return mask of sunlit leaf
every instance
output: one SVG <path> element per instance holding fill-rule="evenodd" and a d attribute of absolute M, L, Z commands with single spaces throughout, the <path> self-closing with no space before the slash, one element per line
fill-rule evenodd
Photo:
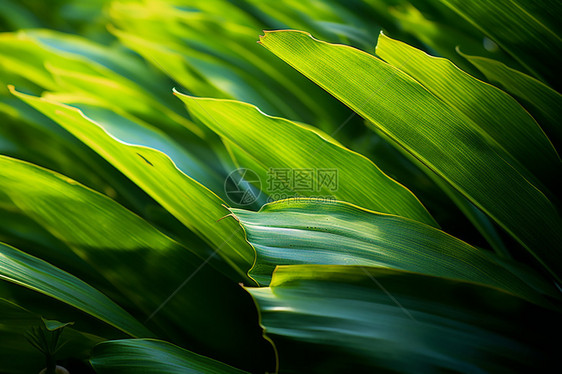
<path fill-rule="evenodd" d="M 99 125 L 75 108 L 51 101 L 23 94 L 13 91 L 15 95 L 53 119 L 97 152 L 150 195 L 180 221 L 210 244 L 232 267 L 238 274 L 239 279 L 247 278 L 246 273 L 253 260 L 253 251 L 245 242 L 236 224 L 231 222 L 217 222 L 226 212 L 221 206 L 222 202 L 216 195 L 194 180 L 179 171 L 168 156 L 156 150 L 144 147 L 124 144 L 110 135 Z"/>
<path fill-rule="evenodd" d="M 385 174 L 368 159 L 343 147 L 330 137 L 298 124 L 281 118 L 267 116 L 254 106 L 239 102 L 220 100 L 195 98 L 177 93 L 186 104 L 190 113 L 244 152 L 235 154 L 245 161 L 241 165 L 258 173 L 262 184 L 261 188 L 271 194 L 299 194 L 303 196 L 334 196 L 338 199 L 358 204 L 382 212 L 396 214 L 434 225 L 435 221 L 411 192 Z M 296 171 L 305 169 L 309 174 L 310 187 L 294 186 L 295 175 L 289 176 L 290 180 L 284 180 L 273 172 L 277 169 Z M 319 171 L 333 171 L 334 183 L 327 183 L 322 178 Z"/>
<path fill-rule="evenodd" d="M 276 265 L 307 264 L 346 265 L 369 265 L 408 271 L 484 284 L 505 290 L 530 300 L 541 302 L 540 292 L 557 295 L 557 290 L 535 274 L 513 262 L 502 260 L 487 251 L 479 250 L 437 229 L 405 218 L 373 212 L 342 202 L 327 202 L 311 199 L 280 201 L 266 205 L 258 212 L 232 208 L 233 214 L 245 229 L 248 240 L 258 252 L 256 262 L 250 274 L 262 283 L 267 284 Z"/>
<path fill-rule="evenodd" d="M 376 52 L 382 59 L 406 73 L 447 104 L 450 110 L 460 118 L 464 115 L 470 119 L 474 129 L 483 133 L 492 138 L 491 143 L 498 148 L 502 148 L 514 159 L 510 162 L 515 165 L 520 164 L 532 173 L 546 180 L 557 176 L 556 171 L 560 168 L 558 156 L 551 143 L 534 120 L 517 101 L 502 91 L 473 77 L 459 69 L 448 60 L 430 56 L 419 50 L 381 34 L 377 44 Z M 518 170 L 526 171 L 519 165 Z M 527 178 L 533 179 L 532 175 Z"/>
<path fill-rule="evenodd" d="M 561 258 L 555 249 L 562 240 L 562 222 L 555 207 L 536 186 L 529 182 L 518 168 L 508 162 L 511 157 L 504 149 L 491 142 L 489 135 L 483 133 L 466 115 L 457 113 L 410 76 L 373 56 L 349 47 L 330 44 L 315 40 L 306 33 L 291 31 L 267 32 L 260 42 L 266 47 L 345 103 L 375 125 L 395 142 L 439 175 L 486 213 L 531 252 L 536 258 L 557 279 L 562 270 Z M 559 166 L 552 173 L 559 174 Z"/>

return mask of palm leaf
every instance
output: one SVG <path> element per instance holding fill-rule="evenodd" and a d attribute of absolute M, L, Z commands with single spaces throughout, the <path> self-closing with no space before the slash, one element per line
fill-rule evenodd
<path fill-rule="evenodd" d="M 0 337 L 0 361 L 2 365 L 2 372 L 17 373 L 25 374 L 40 371 L 45 365 L 45 358 L 43 354 L 29 343 L 25 338 L 25 334 L 35 327 L 41 326 L 43 322 L 39 316 L 10 301 L 0 298 Z M 60 341 L 65 342 L 71 341 L 73 344 L 63 344 L 57 354 L 58 359 L 65 359 L 70 357 L 81 358 L 87 358 L 92 348 L 104 339 L 97 336 L 85 333 L 67 326 L 62 333 Z M 52 321 L 48 321 L 51 327 L 56 327 Z"/>

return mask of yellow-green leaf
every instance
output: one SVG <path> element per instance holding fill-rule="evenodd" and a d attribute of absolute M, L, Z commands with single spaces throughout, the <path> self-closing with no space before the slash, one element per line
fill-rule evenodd
<path fill-rule="evenodd" d="M 306 33 L 295 31 L 267 32 L 261 39 L 262 44 L 375 125 L 391 139 L 443 178 L 495 221 L 532 253 L 535 257 L 555 278 L 559 279 L 562 272 L 562 259 L 557 250 L 562 239 L 562 222 L 556 208 L 541 191 L 526 178 L 524 172 L 508 161 L 512 158 L 504 149 L 491 142 L 489 136 L 481 131 L 468 116 L 458 113 L 409 75 L 373 56 L 350 47 L 322 42 L 314 39 Z M 499 111 L 495 114 L 509 120 L 510 114 Z"/>
<path fill-rule="evenodd" d="M 269 193 L 292 193 L 302 196 L 334 196 L 338 199 L 361 205 L 370 209 L 402 216 L 433 225 L 437 224 L 416 197 L 407 189 L 386 175 L 372 162 L 363 156 L 341 146 L 332 138 L 289 120 L 265 115 L 256 106 L 234 101 L 196 98 L 177 93 L 186 104 L 190 113 L 242 151 L 238 156 L 243 156 L 245 162 L 240 166 L 248 167 L 259 174 L 263 189 Z M 310 188 L 297 188 L 288 181 L 271 181 L 277 177 L 271 170 L 279 169 L 293 171 L 304 170 L 310 172 Z M 337 179 L 336 186 L 323 184 L 318 172 L 320 170 L 333 170 Z M 276 182 L 289 182 L 286 190 L 277 186 Z"/>
<path fill-rule="evenodd" d="M 248 280 L 246 273 L 253 262 L 254 252 L 244 240 L 239 228 L 235 223 L 222 221 L 217 222 L 225 213 L 222 200 L 212 192 L 180 171 L 167 155 L 150 148 L 125 144 L 110 135 L 102 127 L 75 108 L 42 98 L 31 96 L 12 90 L 15 95 L 54 120 L 103 157 L 151 196 L 187 227 L 209 243 L 228 263 L 237 274 L 230 276 Z"/>

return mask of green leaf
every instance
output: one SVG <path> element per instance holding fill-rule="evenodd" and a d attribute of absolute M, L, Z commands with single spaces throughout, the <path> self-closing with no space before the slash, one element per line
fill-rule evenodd
<path fill-rule="evenodd" d="M 0 369 L 1 373 L 20 374 L 38 373 L 45 365 L 45 358 L 43 354 L 26 340 L 26 334 L 34 327 L 40 326 L 43 322 L 39 316 L 7 300 L 0 298 Z M 73 344 L 64 344 L 57 353 L 57 358 L 61 360 L 69 358 L 78 359 L 84 359 L 88 357 L 91 349 L 104 339 L 68 327 L 62 332 L 61 341 L 71 341 Z"/>
<path fill-rule="evenodd" d="M 484 35 L 468 22 L 445 6 L 430 0 L 413 3 L 405 1 L 399 6 L 389 6 L 388 13 L 399 26 L 399 32 L 387 27 L 383 28 L 385 34 L 392 36 L 407 43 L 418 46 L 414 40 L 405 39 L 409 35 L 413 35 L 423 43 L 422 48 L 452 61 L 458 66 L 470 73 L 477 71 L 454 51 L 458 45 L 472 53 L 504 61 L 515 63 L 505 52 L 494 44 L 490 45 L 490 39 L 483 43 Z"/>
<path fill-rule="evenodd" d="M 384 60 L 409 75 L 448 105 L 451 111 L 460 118 L 464 115 L 472 121 L 474 130 L 491 137 L 490 141 L 496 148 L 502 148 L 515 159 L 510 161 L 518 170 L 523 171 L 521 165 L 535 175 L 545 180 L 559 177 L 560 161 L 554 148 L 539 126 L 518 102 L 504 92 L 471 76 L 459 69 L 447 59 L 433 57 L 415 48 L 381 34 L 377 43 L 376 54 Z M 532 175 L 527 178 L 533 179 Z"/>
<path fill-rule="evenodd" d="M 132 336 L 139 337 L 149 337 L 153 334 L 124 310 L 104 295 L 86 283 L 40 259 L 36 258 L 0 242 L 0 279 L 20 285 L 52 297 L 87 313 L 111 325 Z"/>
<path fill-rule="evenodd" d="M 199 355 L 164 341 L 144 339 L 131 339 L 127 340 L 120 340 L 108 341 L 101 343 L 94 348 L 90 362 L 97 373 L 116 373 L 131 374 L 140 372 L 148 374 L 205 374 L 209 373 L 224 374 L 242 374 L 247 372 L 234 368 L 223 363 L 204 356 Z"/>
<path fill-rule="evenodd" d="M 501 0 L 481 2 L 470 2 L 459 0 L 439 0 L 467 20 L 497 43 L 534 75 L 540 79 L 544 79 L 551 84 L 559 84 L 558 70 L 560 65 L 561 40 L 558 16 L 562 11 L 562 7 L 560 2 L 553 0 L 542 2 L 537 2 L 526 0 Z"/>
<path fill-rule="evenodd" d="M 44 324 L 45 328 L 49 331 L 54 331 L 62 329 L 69 326 L 74 325 L 74 322 L 69 322 L 63 323 L 55 320 L 51 320 L 41 319 Z"/>
<path fill-rule="evenodd" d="M 230 363 L 256 368 L 268 364 L 272 354 L 270 344 L 263 339 L 252 302 L 246 292 L 211 266 L 212 258 L 203 259 L 196 254 L 206 245 L 194 238 L 189 249 L 166 236 L 145 221 L 106 196 L 93 191 L 64 176 L 21 161 L 0 156 L 0 190 L 12 200 L 12 204 L 60 241 L 63 247 L 53 246 L 49 252 L 56 252 L 59 256 L 50 254 L 50 258 L 70 257 L 71 260 L 62 262 L 66 271 L 83 274 L 88 282 L 95 280 L 96 289 L 106 289 L 106 283 L 110 283 L 112 299 L 140 319 L 158 335 L 187 346 L 199 353 L 208 354 Z M 91 266 L 98 277 L 94 278 L 83 269 L 84 263 Z M 92 308 L 103 307 L 94 300 L 83 299 Z M 260 359 L 252 357 L 258 352 Z M 97 281 L 100 276 L 105 282 Z M 65 318 L 54 314 L 57 319 Z"/>
<path fill-rule="evenodd" d="M 61 173 L 113 198 L 120 203 L 138 212 L 143 210 L 150 199 L 128 179 L 104 160 L 104 159 L 57 124 L 16 97 L 11 95 L 0 103 L 0 136 L 2 140 L 0 144 L 0 154 L 20 159 Z"/>
<path fill-rule="evenodd" d="M 182 126 L 199 136 L 203 136 L 201 129 L 169 107 L 162 99 L 165 83 L 161 77 L 147 70 L 141 63 L 125 53 L 112 50 L 81 38 L 49 30 L 26 30 L 16 33 L 5 33 L 0 36 L 0 60 L 7 71 L 16 75 L 21 74 L 27 79 L 46 89 L 68 93 L 79 94 L 104 106 L 128 111 L 153 122 L 164 128 L 172 129 Z M 25 62 L 20 59 L 21 55 L 27 55 Z M 110 90 L 114 94 L 110 96 L 105 94 Z M 14 82 L 4 82 L 10 85 Z"/>
<path fill-rule="evenodd" d="M 390 178 L 368 159 L 340 145 L 333 139 L 310 128 L 285 119 L 268 116 L 259 111 L 255 106 L 235 101 L 197 98 L 176 93 L 186 104 L 191 114 L 241 150 L 236 155 L 244 160 L 241 166 L 249 168 L 259 175 L 262 189 L 271 194 L 289 194 L 294 193 L 304 196 L 333 196 L 338 199 L 361 205 L 371 209 L 403 216 L 433 225 L 437 224 L 416 197 L 406 188 Z M 277 176 L 271 172 L 276 169 L 308 170 L 313 172 L 310 176 L 312 188 L 297 189 L 293 186 L 279 187 L 288 181 L 274 181 L 270 187 L 265 185 Z M 324 185 L 317 170 L 334 170 L 337 175 L 337 183 L 335 187 Z"/>
<path fill-rule="evenodd" d="M 246 243 L 236 224 L 232 222 L 216 222 L 226 213 L 221 206 L 224 202 L 211 191 L 181 172 L 167 155 L 150 148 L 125 144 L 110 135 L 97 123 L 87 117 L 78 109 L 45 99 L 19 93 L 12 89 L 15 95 L 55 121 L 98 153 L 140 187 L 187 227 L 201 237 L 226 260 L 236 274 L 228 274 L 234 278 L 248 280 L 246 273 L 253 261 L 254 252 Z"/>
<path fill-rule="evenodd" d="M 309 122 L 313 120 L 324 126 L 334 128 L 348 115 L 332 98 L 255 44 L 255 38 L 266 26 L 258 22 L 253 13 L 228 1 L 220 0 L 212 3 L 200 1 L 190 3 L 189 10 L 164 2 L 154 6 L 148 3 L 116 2 L 111 3 L 111 15 L 114 26 L 109 30 L 117 36 L 122 44 L 132 49 L 191 93 L 198 96 L 234 99 L 251 103 L 270 113 Z M 246 4 L 255 9 L 254 4 Z"/>
<path fill-rule="evenodd" d="M 524 172 L 507 161 L 513 158 L 504 149 L 499 147 L 468 117 L 455 111 L 414 79 L 398 69 L 368 54 L 346 46 L 328 44 L 314 39 L 306 33 L 294 31 L 267 32 L 260 42 L 267 48 L 325 89 L 376 126 L 395 142 L 439 175 L 495 221 L 532 253 L 536 258 L 555 278 L 559 279 L 562 272 L 562 259 L 556 249 L 562 241 L 562 222 L 556 208 L 540 190 L 525 178 Z M 552 172 L 559 175 L 559 167 Z"/>
<path fill-rule="evenodd" d="M 536 119 L 556 145 L 562 145 L 562 130 L 559 119 L 559 111 L 562 106 L 562 95 L 545 84 L 534 78 L 510 67 L 498 61 L 482 57 L 472 56 L 460 53 L 464 57 L 480 70 L 486 77 L 490 81 L 496 84 L 520 100 Z"/>
<path fill-rule="evenodd" d="M 276 265 L 308 264 L 377 266 L 478 283 L 502 289 L 529 300 L 541 302 L 540 292 L 556 295 L 558 291 L 542 278 L 531 271 L 514 263 L 502 260 L 489 252 L 477 249 L 435 228 L 401 217 L 373 212 L 344 202 L 327 202 L 311 199 L 280 201 L 265 205 L 258 213 L 240 209 L 231 209 L 235 217 L 246 230 L 248 240 L 257 251 L 257 260 L 250 274 L 262 284 L 267 284 Z"/>
<path fill-rule="evenodd" d="M 557 333 L 551 328 L 560 315 L 536 307 L 510 295 L 487 287 L 387 269 L 351 266 L 294 265 L 278 267 L 269 288 L 248 288 L 259 308 L 266 333 L 275 342 L 279 355 L 281 372 L 333 373 L 352 372 L 402 372 L 407 373 L 430 372 L 491 372 L 548 370 L 549 365 L 555 365 L 557 358 L 550 339 L 556 339 Z"/>

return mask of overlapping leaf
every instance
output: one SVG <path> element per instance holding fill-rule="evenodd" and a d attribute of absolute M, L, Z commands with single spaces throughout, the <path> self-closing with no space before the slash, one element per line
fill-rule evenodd
<path fill-rule="evenodd" d="M 235 154 L 244 161 L 240 165 L 247 167 L 259 174 L 263 189 L 269 193 L 296 193 L 305 196 L 334 196 L 341 200 L 352 202 L 371 209 L 399 215 L 435 225 L 435 221 L 411 192 L 387 176 L 368 159 L 343 147 L 330 137 L 290 121 L 265 115 L 254 106 L 239 102 L 210 99 L 203 99 L 177 94 L 186 104 L 192 116 L 196 117 L 243 152 Z M 291 185 L 293 180 L 284 180 L 273 172 L 276 169 L 289 170 L 294 173 L 301 169 L 310 173 L 311 188 L 299 188 Z M 334 185 L 325 183 L 319 175 L 318 170 L 333 170 L 336 180 Z M 295 178 L 293 174 L 287 178 Z M 292 149 L 289 154 L 286 149 Z"/>
<path fill-rule="evenodd" d="M 495 41 L 534 75 L 545 80 L 556 87 L 560 87 L 560 81 L 558 75 L 558 69 L 561 61 L 560 56 L 562 42 L 559 24 L 557 17 L 562 10 L 560 2 L 552 0 L 539 3 L 527 0 L 500 0 L 488 2 L 470 2 L 459 0 L 439 0 L 467 20 Z"/>
<path fill-rule="evenodd" d="M 270 359 L 269 344 L 263 340 L 249 298 L 240 287 L 219 273 L 196 253 L 204 244 L 193 240 L 191 251 L 167 237 L 146 222 L 107 197 L 92 191 L 63 176 L 20 161 L 0 156 L 0 167 L 3 171 L 0 181 L 0 190 L 9 196 L 15 206 L 38 223 L 80 257 L 83 261 L 65 261 L 69 271 L 77 269 L 84 275 L 83 262 L 89 264 L 117 289 L 114 301 L 123 303 L 143 321 L 149 320 L 151 328 L 177 342 L 193 346 L 194 351 L 215 355 L 228 362 L 241 364 L 248 349 L 260 352 L 264 360 L 256 360 L 253 365 L 258 367 Z M 103 307 L 101 300 L 88 299 L 77 291 L 73 296 L 82 302 L 81 308 L 97 317 L 95 313 L 82 304 L 95 308 Z M 26 272 L 20 271 L 12 260 L 5 271 L 11 271 L 10 276 L 24 276 Z M 47 294 L 56 296 L 51 289 L 62 289 L 53 281 Z M 51 282 L 47 275 L 50 269 L 44 269 L 44 282 Z M 67 254 L 68 249 L 54 248 L 61 255 Z M 154 336 L 138 333 L 133 336 Z M 230 313 L 224 315 L 226 308 Z"/>
<path fill-rule="evenodd" d="M 115 51 L 77 37 L 47 30 L 36 30 L 13 33 L 5 33 L 0 36 L 0 61 L 6 71 L 16 75 L 21 72 L 25 72 L 25 78 L 48 90 L 79 94 L 110 108 L 117 108 L 128 111 L 167 129 L 172 129 L 182 126 L 189 129 L 197 135 L 202 136 L 201 130 L 190 121 L 174 111 L 174 105 L 163 100 L 165 83 L 159 75 L 148 73 L 138 61 L 125 53 Z M 115 93 L 111 100 L 106 94 L 109 90 Z M 23 55 L 28 57 L 24 60 L 19 59 Z M 12 84 L 15 82 L 5 82 L 5 84 Z"/>
<path fill-rule="evenodd" d="M 200 96 L 235 99 L 254 104 L 269 112 L 304 121 L 316 120 L 318 125 L 333 127 L 347 115 L 339 105 L 321 91 L 267 54 L 254 43 L 255 37 L 265 26 L 257 22 L 252 13 L 227 1 L 190 1 L 190 12 L 172 2 L 149 2 L 145 3 L 113 2 L 110 11 L 114 26 L 110 29 L 122 43 L 138 53 L 192 93 Z"/>
<path fill-rule="evenodd" d="M 269 288 L 248 288 L 257 302 L 266 334 L 272 338 L 278 348 L 281 372 L 335 373 L 348 372 L 403 372 L 407 373 L 452 371 L 477 373 L 507 371 L 544 370 L 555 362 L 554 347 L 547 341 L 556 337 L 551 325 L 560 315 L 548 313 L 509 295 L 489 288 L 411 273 L 379 268 L 340 266 L 301 265 L 278 267 Z"/>
<path fill-rule="evenodd" d="M 267 284 L 276 265 L 305 264 L 350 265 L 369 265 L 408 271 L 484 284 L 505 290 L 529 300 L 541 302 L 540 293 L 557 294 L 556 289 L 538 276 L 513 262 L 503 261 L 490 253 L 473 247 L 437 229 L 405 218 L 372 212 L 343 202 L 328 202 L 311 199 L 280 201 L 266 205 L 258 212 L 236 209 L 231 210 L 246 231 L 248 240 L 257 251 L 257 260 L 250 274 L 261 283 Z"/>
<path fill-rule="evenodd" d="M 377 43 L 376 54 L 386 61 L 411 76 L 428 90 L 447 104 L 451 112 L 468 117 L 473 123 L 474 129 L 491 138 L 491 143 L 504 150 L 511 158 L 510 163 L 516 165 L 517 169 L 526 172 L 525 168 L 535 175 L 547 180 L 560 175 L 560 161 L 551 143 L 534 120 L 517 101 L 499 89 L 480 81 L 459 69 L 448 60 L 430 56 L 420 50 L 381 34 Z M 533 180 L 533 175 L 527 175 L 528 179 Z M 509 115 L 498 115 L 498 112 Z"/>
<path fill-rule="evenodd" d="M 261 40 L 262 44 L 370 121 L 399 145 L 439 175 L 486 213 L 529 250 L 554 277 L 559 278 L 562 271 L 562 261 L 556 249 L 562 240 L 562 222 L 556 209 L 540 190 L 526 179 L 524 172 L 507 161 L 514 158 L 503 149 L 490 141 L 490 136 L 481 131 L 468 116 L 458 113 L 411 77 L 400 70 L 368 54 L 346 46 L 334 45 L 315 40 L 304 32 L 283 31 L 279 32 L 268 32 Z M 509 119 L 512 114 L 498 111 L 496 115 Z M 559 167 L 552 172 L 559 174 Z"/>
<path fill-rule="evenodd" d="M 164 207 L 180 221 L 210 244 L 230 265 L 240 279 L 247 279 L 246 273 L 254 259 L 253 251 L 245 242 L 235 223 L 226 222 L 216 223 L 224 215 L 225 210 L 221 207 L 222 201 L 216 195 L 194 180 L 190 178 L 177 169 L 171 159 L 163 153 L 149 148 L 124 144 L 109 134 L 99 125 L 85 116 L 77 109 L 51 101 L 15 92 L 17 96 L 46 115 L 54 120 L 98 153 L 139 186 Z"/>
<path fill-rule="evenodd" d="M 556 145 L 562 144 L 562 129 L 560 125 L 559 112 L 562 107 L 562 95 L 545 84 L 536 79 L 510 67 L 500 62 L 487 58 L 462 54 L 467 59 L 483 73 L 489 81 L 497 84 L 515 97 L 521 100 L 529 111 L 530 111 Z"/>

